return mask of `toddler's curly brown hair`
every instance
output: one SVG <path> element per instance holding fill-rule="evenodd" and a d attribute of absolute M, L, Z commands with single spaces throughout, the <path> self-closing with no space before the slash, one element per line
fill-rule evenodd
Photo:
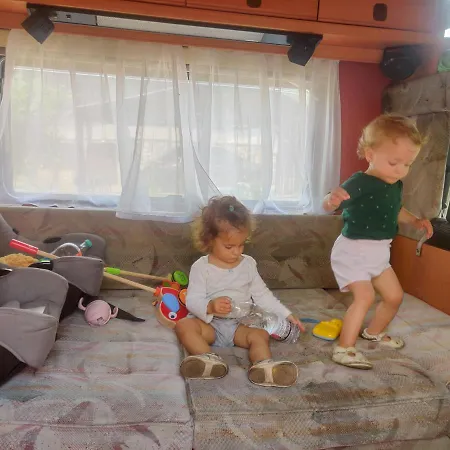
<path fill-rule="evenodd" d="M 195 247 L 202 253 L 210 253 L 213 240 L 221 233 L 233 228 L 240 230 L 247 230 L 250 236 L 255 227 L 255 223 L 249 210 L 233 196 L 225 196 L 221 197 L 215 197 L 211 198 L 206 206 L 202 208 L 201 215 L 193 222 L 193 239 Z"/>

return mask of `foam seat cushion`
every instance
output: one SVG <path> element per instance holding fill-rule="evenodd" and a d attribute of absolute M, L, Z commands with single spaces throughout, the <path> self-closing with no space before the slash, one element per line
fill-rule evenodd
<path fill-rule="evenodd" d="M 102 298 L 148 321 L 141 323 L 113 319 L 104 327 L 91 327 L 85 322 L 82 311 L 78 311 L 61 321 L 58 331 L 57 340 L 43 366 L 37 372 L 27 368 L 0 387 L 0 448 L 9 448 L 8 444 L 13 438 L 17 448 L 86 449 L 112 449 L 119 448 L 142 449 L 167 449 L 192 450 L 193 425 L 187 401 L 185 383 L 179 374 L 180 349 L 174 332 L 161 326 L 153 315 L 152 297 L 147 293 L 128 291 L 111 292 L 102 292 Z"/>
<path fill-rule="evenodd" d="M 53 273 L 36 269 L 25 268 L 12 270 L 0 269 L 0 383 L 25 364 L 35 367 L 41 367 L 54 344 L 60 315 L 65 302 L 68 289 L 68 282 L 62 277 Z"/>
<path fill-rule="evenodd" d="M 420 446 L 429 440 L 445 446 L 450 418 L 449 392 L 445 384 L 450 372 L 449 338 L 450 318 L 416 299 L 406 298 L 392 328 L 407 341 L 405 349 L 400 351 L 384 349 L 369 341 L 358 341 L 358 345 L 374 363 L 374 371 L 358 371 L 335 365 L 330 359 L 333 344 L 313 337 L 308 331 L 294 346 L 272 343 L 275 358 L 291 359 L 299 365 L 298 385 L 287 389 L 269 389 L 256 386 L 247 381 L 246 371 L 249 366 L 246 349 L 218 349 L 230 366 L 230 373 L 222 379 L 213 381 L 183 380 L 179 374 L 181 350 L 174 333 L 156 322 L 148 294 L 134 291 L 101 292 L 104 299 L 146 320 L 143 324 L 113 319 L 105 327 L 95 328 L 87 326 L 80 311 L 61 321 L 55 345 L 43 365 L 37 372 L 27 369 L 0 387 L 0 448 L 6 448 L 13 439 L 17 449 L 39 445 L 57 448 L 155 448 L 188 450 L 215 449 L 317 449 L 367 445 L 368 450 L 380 449 L 433 448 Z M 343 316 L 346 306 L 322 290 L 283 290 L 276 293 L 300 317 L 323 319 Z M 408 445 L 396 447 L 392 441 Z"/>
<path fill-rule="evenodd" d="M 448 352 L 450 332 L 450 317 L 415 299 L 407 298 L 392 326 L 406 341 L 406 350 L 397 351 L 360 339 L 356 345 L 375 363 L 373 371 L 360 371 L 337 365 L 330 360 L 333 344 L 311 336 L 311 325 L 296 345 L 272 343 L 274 358 L 290 359 L 299 366 L 298 385 L 287 389 L 269 389 L 256 387 L 248 381 L 246 371 L 250 365 L 246 350 L 237 348 L 217 349 L 230 366 L 230 372 L 225 378 L 209 383 L 197 380 L 188 380 L 188 392 L 195 422 L 194 448 L 198 450 L 238 448 L 242 450 L 251 449 L 273 449 L 282 444 L 284 449 L 319 449 L 366 444 L 375 444 L 395 440 L 433 439 L 446 435 L 450 421 L 450 395 L 445 383 L 450 376 L 450 356 Z M 284 290 L 276 293 L 300 317 L 309 317 L 323 320 L 332 317 L 343 317 L 346 307 L 322 290 Z"/>

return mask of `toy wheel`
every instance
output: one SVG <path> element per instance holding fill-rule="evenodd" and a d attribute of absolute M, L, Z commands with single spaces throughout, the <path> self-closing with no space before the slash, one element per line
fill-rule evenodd
<path fill-rule="evenodd" d="M 181 286 L 187 286 L 189 281 L 188 277 L 184 272 L 180 271 L 175 271 L 172 275 L 172 277 L 173 281 L 177 282 Z"/>
<path fill-rule="evenodd" d="M 179 296 L 179 301 L 184 305 L 182 306 L 186 306 L 186 299 L 187 291 L 188 290 L 184 289 L 180 291 Z"/>

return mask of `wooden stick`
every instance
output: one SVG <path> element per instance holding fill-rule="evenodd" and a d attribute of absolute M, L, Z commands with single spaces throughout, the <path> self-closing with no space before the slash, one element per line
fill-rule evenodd
<path fill-rule="evenodd" d="M 139 289 L 155 294 L 156 290 L 155 289 L 145 285 L 114 275 L 104 271 L 104 277 L 121 283 Z"/>
<path fill-rule="evenodd" d="M 112 267 L 105 267 L 105 272 L 110 274 L 117 275 L 131 276 L 132 277 L 146 279 L 150 280 L 163 281 L 161 282 L 167 281 L 171 281 L 169 278 L 165 277 L 146 274 L 128 271 Z"/>
<path fill-rule="evenodd" d="M 36 255 L 44 257 L 50 259 L 58 259 L 59 257 L 53 254 L 42 251 L 35 247 L 16 240 L 11 240 L 10 245 L 13 249 L 19 250 L 32 255 Z M 150 287 L 109 273 L 104 270 L 104 277 L 138 289 L 153 293 L 156 293 L 156 290 Z"/>

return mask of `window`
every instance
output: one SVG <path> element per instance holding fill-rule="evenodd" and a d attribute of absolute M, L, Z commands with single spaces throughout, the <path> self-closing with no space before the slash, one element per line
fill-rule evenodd
<path fill-rule="evenodd" d="M 6 124 L 1 140 L 0 155 L 2 162 L 0 199 L 5 203 L 57 204 L 63 206 L 116 208 L 122 216 L 163 218 L 169 220 L 187 220 L 212 195 L 233 194 L 257 212 L 286 212 L 299 213 L 318 212 L 321 198 L 339 180 L 340 128 L 337 62 L 313 60 L 304 68 L 290 64 L 284 56 L 186 48 L 166 45 L 84 38 L 80 36 L 56 36 L 41 46 L 29 39 L 21 31 L 12 31 L 10 35 L 5 88 L 9 89 L 8 102 L 0 108 L 0 117 Z"/>
<path fill-rule="evenodd" d="M 5 72 L 4 68 L 5 66 L 5 62 L 4 49 L 0 48 L 0 102 L 1 102 L 3 95 L 4 74 Z"/>
<path fill-rule="evenodd" d="M 121 187 L 114 121 L 112 117 L 107 117 L 107 111 L 101 111 L 101 93 L 98 89 L 100 75 L 96 74 L 79 72 L 75 74 L 79 87 L 76 92 L 77 98 L 73 96 L 71 73 L 63 70 L 39 69 L 19 66 L 14 69 L 13 81 L 11 89 L 11 137 L 13 141 L 13 151 L 7 161 L 11 175 L 7 185 L 13 196 L 34 201 L 47 197 L 49 202 L 65 202 L 83 195 L 106 198 L 111 197 L 112 203 L 116 203 L 121 191 Z M 84 142 L 83 151 L 78 151 L 79 140 Z M 41 90 L 36 84 L 45 83 L 45 89 Z"/>

